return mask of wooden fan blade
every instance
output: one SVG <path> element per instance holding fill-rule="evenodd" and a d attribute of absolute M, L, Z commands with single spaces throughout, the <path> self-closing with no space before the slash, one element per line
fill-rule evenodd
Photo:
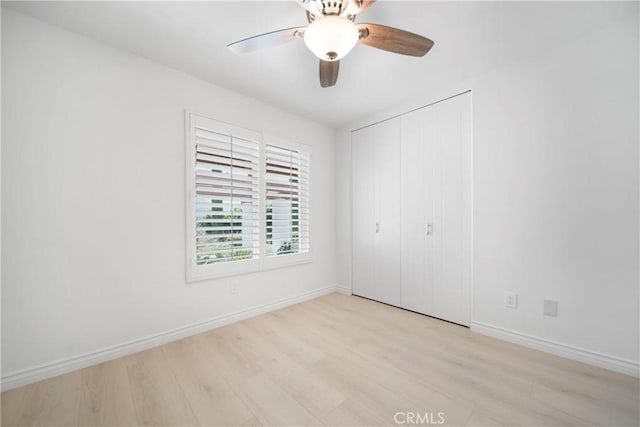
<path fill-rule="evenodd" d="M 247 38 L 227 45 L 228 48 L 235 53 L 246 53 L 286 43 L 303 37 L 305 27 L 293 27 L 295 28 L 290 28 L 266 33 Z"/>
<path fill-rule="evenodd" d="M 349 3 L 343 14 L 354 16 L 360 13 L 372 5 L 377 0 L 349 0 Z"/>
<path fill-rule="evenodd" d="M 417 57 L 423 56 L 431 49 L 434 44 L 432 40 L 416 34 L 395 28 L 376 24 L 364 23 L 366 24 L 358 24 L 358 28 L 363 35 L 358 42 L 360 43 L 390 52 Z"/>
<path fill-rule="evenodd" d="M 320 60 L 319 72 L 321 88 L 322 87 L 324 88 L 333 86 L 336 84 L 338 76 L 340 61 L 328 61 Z"/>

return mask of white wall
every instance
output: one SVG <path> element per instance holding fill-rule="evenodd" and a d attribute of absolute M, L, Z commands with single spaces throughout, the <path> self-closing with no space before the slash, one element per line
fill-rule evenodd
<path fill-rule="evenodd" d="M 475 320 L 634 361 L 639 361 L 639 351 L 638 194 L 638 92 L 638 16 L 570 44 L 554 53 L 549 59 L 529 64 L 519 64 L 485 79 L 474 95 L 475 165 Z M 501 308 L 502 290 L 514 290 L 520 294 L 520 309 L 516 311 Z M 559 318 L 540 316 L 544 298 L 559 300 Z"/>
<path fill-rule="evenodd" d="M 633 16 L 561 46 L 550 46 L 546 55 L 491 70 L 486 74 L 350 125 L 338 132 L 338 199 L 347 199 L 350 186 L 349 130 L 442 98 L 469 88 L 473 89 L 474 119 L 474 286 L 472 318 L 477 329 L 513 338 L 546 349 L 551 349 L 595 363 L 602 355 L 605 367 L 618 364 L 622 371 L 637 370 L 639 357 L 639 154 L 638 16 Z M 559 316 L 555 318 L 542 316 L 543 299 L 559 300 Z M 519 308 L 515 310 L 503 307 L 503 292 L 509 290 L 519 293 Z M 351 287 L 349 263 L 338 263 L 338 281 L 342 286 Z M 337 260 L 348 260 L 350 229 L 341 231 L 345 239 L 338 248 Z M 337 219 L 350 216 L 348 205 L 336 214 Z"/>
<path fill-rule="evenodd" d="M 333 224 L 334 161 L 334 135 L 331 129 L 102 44 L 56 28 L 9 10 L 2 11 L 2 283 L 2 378 L 22 371 L 243 310 L 316 291 L 335 289 L 335 269 Z M 238 277 L 238 294 L 230 295 L 228 279 L 185 284 L 185 121 L 184 109 L 309 145 L 313 148 L 312 217 L 313 263 Z"/>

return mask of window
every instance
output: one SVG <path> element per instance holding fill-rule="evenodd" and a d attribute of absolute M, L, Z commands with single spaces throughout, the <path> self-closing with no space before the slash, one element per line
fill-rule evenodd
<path fill-rule="evenodd" d="M 266 173 L 265 177 L 266 189 L 266 256 L 286 255 L 298 253 L 308 253 L 310 248 L 309 209 L 309 181 L 310 157 L 309 153 L 267 144 L 266 149 Z"/>
<path fill-rule="evenodd" d="M 187 113 L 187 194 L 187 277 L 189 281 L 250 272 L 310 260 L 310 149 L 269 137 L 269 144 L 263 143 L 261 133 Z"/>
<path fill-rule="evenodd" d="M 246 264 L 259 259 L 260 249 L 260 211 L 259 206 L 260 194 L 259 159 L 260 137 L 258 133 L 231 126 L 198 116 L 190 115 L 190 143 L 189 170 L 191 179 L 190 210 L 191 226 L 189 231 L 191 252 L 190 261 L 193 278 L 209 275 L 216 264 L 240 263 Z M 248 266 L 217 268 L 217 272 L 225 274 L 232 273 Z"/>

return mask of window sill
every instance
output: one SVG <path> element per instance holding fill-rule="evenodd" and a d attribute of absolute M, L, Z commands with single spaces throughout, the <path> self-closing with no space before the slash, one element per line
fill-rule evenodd
<path fill-rule="evenodd" d="M 313 260 L 309 252 L 304 254 L 297 254 L 273 256 L 260 260 L 253 260 L 207 266 L 203 268 L 192 266 L 187 270 L 187 283 L 194 283 L 209 280 L 237 276 L 290 267 L 312 263 Z"/>

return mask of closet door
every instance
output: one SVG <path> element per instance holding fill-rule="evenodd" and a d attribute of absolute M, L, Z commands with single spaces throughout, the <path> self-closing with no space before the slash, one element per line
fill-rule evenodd
<path fill-rule="evenodd" d="M 352 181 L 353 277 L 353 293 L 379 301 L 400 306 L 400 119 L 396 118 L 352 132 Z"/>
<path fill-rule="evenodd" d="M 433 177 L 436 167 L 433 157 L 433 109 L 423 108 L 402 116 L 402 143 L 401 148 L 402 166 L 401 170 L 402 208 L 401 233 L 402 237 L 401 264 L 402 277 L 401 296 L 401 307 L 425 314 L 433 313 L 434 267 L 433 240 L 430 236 L 429 222 L 433 217 Z"/>
<path fill-rule="evenodd" d="M 367 296 L 371 294 L 372 281 L 374 277 L 373 272 L 368 266 L 375 260 L 374 241 L 375 234 L 371 231 L 375 229 L 376 218 L 375 211 L 376 191 L 374 177 L 374 159 L 373 142 L 367 139 L 368 134 L 363 130 L 352 132 L 352 263 L 352 288 L 353 294 Z"/>
<path fill-rule="evenodd" d="M 469 93 L 402 115 L 402 282 L 401 307 L 464 325 L 470 324 L 470 307 L 472 247 L 471 107 Z"/>
<path fill-rule="evenodd" d="M 471 127 L 471 95 L 466 93 L 434 105 L 431 124 L 433 132 L 434 162 L 433 186 L 434 190 L 432 221 L 433 225 L 431 237 L 434 245 L 433 309 L 431 315 L 464 325 L 469 325 L 471 308 L 472 254 L 472 164 Z"/>

